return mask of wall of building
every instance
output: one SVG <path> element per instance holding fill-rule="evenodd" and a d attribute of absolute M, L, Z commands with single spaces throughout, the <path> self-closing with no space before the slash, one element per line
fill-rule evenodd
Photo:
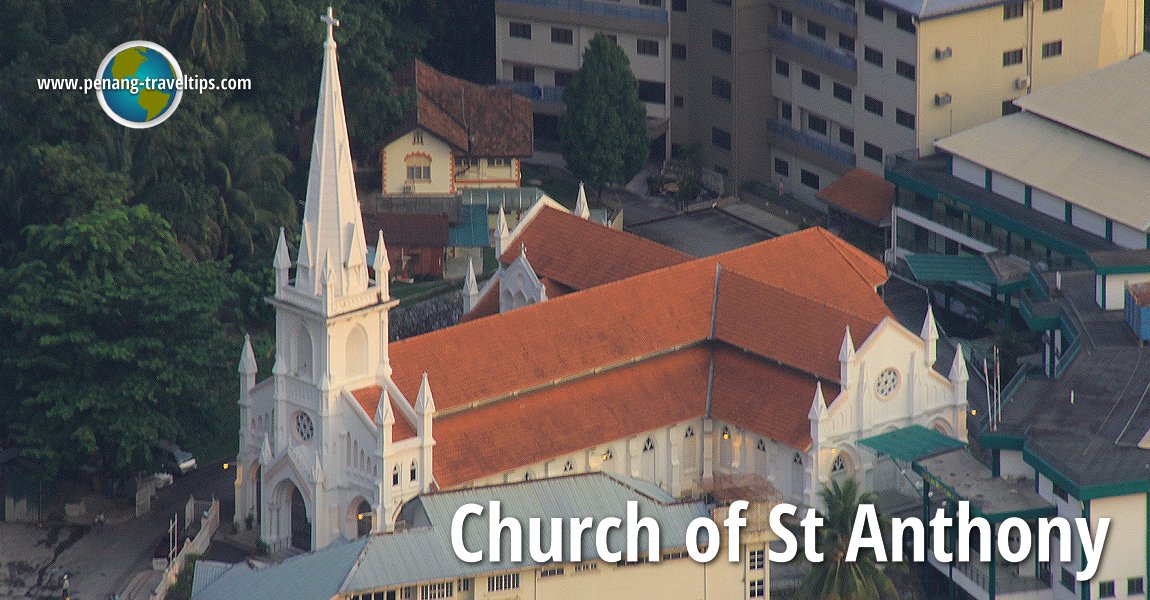
<path fill-rule="evenodd" d="M 1128 594 L 1128 578 L 1143 578 L 1144 586 L 1147 573 L 1147 507 L 1150 500 L 1146 494 L 1130 494 L 1114 497 L 1090 500 L 1091 531 L 1097 531 L 1100 518 L 1111 518 L 1109 530 L 1103 550 L 1099 568 L 1091 582 L 1091 598 L 1099 598 L 1099 584 L 1109 581 L 1115 581 L 1115 599 L 1144 598 L 1145 594 Z"/>
<path fill-rule="evenodd" d="M 511 188 L 520 186 L 521 172 L 520 159 L 502 157 L 498 158 L 478 157 L 470 159 L 456 155 L 454 159 L 454 182 L 456 190 L 464 188 Z"/>
<path fill-rule="evenodd" d="M 385 147 L 381 154 L 383 189 L 383 194 L 415 194 L 446 195 L 453 194 L 452 183 L 453 158 L 451 147 L 428 132 L 417 130 L 400 136 Z M 423 156 L 431 160 L 431 180 L 407 180 L 407 159 L 417 156 Z"/>

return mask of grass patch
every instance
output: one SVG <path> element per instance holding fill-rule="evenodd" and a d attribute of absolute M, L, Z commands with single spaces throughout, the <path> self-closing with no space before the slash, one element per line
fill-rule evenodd
<path fill-rule="evenodd" d="M 441 280 L 436 280 L 410 283 L 398 282 L 393 282 L 390 288 L 391 296 L 404 302 L 413 303 L 435 296 L 458 286 L 458 282 L 451 280 Z"/>

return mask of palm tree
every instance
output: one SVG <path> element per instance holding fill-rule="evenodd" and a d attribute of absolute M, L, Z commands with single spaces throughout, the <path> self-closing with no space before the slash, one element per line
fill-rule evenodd
<path fill-rule="evenodd" d="M 862 493 L 855 479 L 849 479 L 841 484 L 833 480 L 830 486 L 824 485 L 819 494 L 826 508 L 826 512 L 820 515 L 824 520 L 823 526 L 817 530 L 816 546 L 824 555 L 824 561 L 813 564 L 813 569 L 800 584 L 797 597 L 803 600 L 896 600 L 901 597 L 886 569 L 906 569 L 905 563 L 890 563 L 883 565 L 876 563 L 873 551 L 863 549 L 852 563 L 845 560 L 854 522 L 860 504 L 873 504 L 877 497 L 871 492 Z"/>
<path fill-rule="evenodd" d="M 233 0 L 176 0 L 168 27 L 173 38 L 179 42 L 187 44 L 190 54 L 211 70 L 234 67 L 242 62 L 243 45 L 240 25 L 250 21 L 258 24 L 264 16 L 262 5 L 256 0 L 237 2 Z"/>

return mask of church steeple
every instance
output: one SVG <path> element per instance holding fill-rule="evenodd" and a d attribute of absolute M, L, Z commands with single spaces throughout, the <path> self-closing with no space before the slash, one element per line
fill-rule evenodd
<path fill-rule="evenodd" d="M 331 17 L 330 9 L 327 17 L 328 35 L 324 45 L 324 56 L 302 228 L 295 287 L 301 291 L 319 296 L 326 295 L 321 283 L 326 283 L 335 298 L 365 291 L 369 285 L 366 261 L 367 244 L 364 235 L 351 158 L 337 60 L 336 43 L 332 34 L 332 26 L 340 23 Z M 329 261 L 332 267 L 330 273 L 323 272 Z"/>

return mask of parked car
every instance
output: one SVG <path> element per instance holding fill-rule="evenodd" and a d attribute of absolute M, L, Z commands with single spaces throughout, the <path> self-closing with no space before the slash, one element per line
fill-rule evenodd
<path fill-rule="evenodd" d="M 199 467 L 196 458 L 190 453 L 173 444 L 170 444 L 165 447 L 165 453 L 164 458 L 166 468 L 171 472 L 183 475 Z"/>

